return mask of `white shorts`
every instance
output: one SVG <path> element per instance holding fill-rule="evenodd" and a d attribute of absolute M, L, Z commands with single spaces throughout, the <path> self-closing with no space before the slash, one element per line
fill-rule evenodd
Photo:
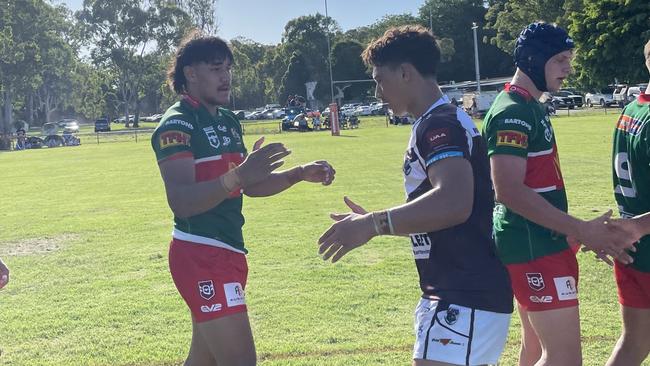
<path fill-rule="evenodd" d="M 479 310 L 433 300 L 421 299 L 418 304 L 415 311 L 415 325 L 416 341 L 414 347 L 413 358 L 444 362 L 457 365 L 477 365 L 496 364 L 503 351 L 507 338 L 511 314 L 505 314 Z"/>

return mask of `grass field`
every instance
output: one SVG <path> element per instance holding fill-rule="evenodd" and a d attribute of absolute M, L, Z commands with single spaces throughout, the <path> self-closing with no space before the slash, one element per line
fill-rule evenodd
<path fill-rule="evenodd" d="M 145 138 L 136 143 L 97 144 L 90 142 L 77 147 L 1 153 L 0 255 L 12 270 L 10 284 L 0 292 L 0 365 L 181 365 L 189 347 L 191 330 L 189 312 L 174 288 L 167 268 L 167 246 L 170 239 L 171 218 L 151 148 Z M 329 225 L 328 213 L 344 210 L 342 195 L 348 195 L 371 210 L 401 203 L 404 198 L 401 167 L 410 127 L 385 126 L 384 119 L 363 119 L 360 130 L 345 130 L 337 139 L 324 132 L 276 134 L 267 136 L 267 141 L 282 141 L 294 152 L 287 160 L 289 165 L 326 157 L 337 169 L 337 179 L 330 188 L 302 183 L 277 197 L 245 200 L 245 236 L 249 250 L 250 273 L 247 297 L 261 365 L 409 365 L 413 340 L 412 313 L 420 292 L 408 239 L 377 238 L 335 265 L 323 262 L 316 254 L 316 239 Z M 615 114 L 580 117 L 555 118 L 554 122 L 572 214 L 588 219 L 614 206 L 610 174 L 610 143 Z M 615 286 L 610 268 L 587 255 L 579 255 L 584 365 L 603 365 L 620 332 Z M 516 365 L 519 320 L 514 315 L 509 340 L 501 365 Z M 258 136 L 248 135 L 245 140 L 249 147 Z"/>

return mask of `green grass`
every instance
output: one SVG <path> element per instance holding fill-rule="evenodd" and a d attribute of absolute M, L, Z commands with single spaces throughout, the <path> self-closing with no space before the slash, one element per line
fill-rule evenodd
<path fill-rule="evenodd" d="M 167 268 L 167 250 L 171 229 L 171 213 L 166 205 L 162 184 L 147 137 L 136 143 L 97 144 L 86 140 L 78 147 L 0 153 L 1 170 L 0 255 L 11 268 L 11 282 L 0 294 L 0 365 L 179 365 L 187 354 L 191 332 L 189 312 L 174 287 Z M 345 210 L 341 196 L 348 195 L 371 210 L 399 204 L 404 200 L 401 167 L 410 127 L 385 126 L 384 118 L 362 119 L 360 130 L 342 130 L 342 137 L 332 138 L 327 132 L 271 134 L 266 141 L 283 141 L 293 152 L 287 165 L 325 158 L 337 168 L 337 179 L 330 188 L 302 183 L 275 198 L 245 199 L 245 236 L 249 250 L 250 272 L 247 299 L 261 365 L 409 365 L 413 339 L 412 312 L 420 294 L 408 239 L 377 238 L 335 265 L 323 262 L 316 254 L 316 239 L 329 225 L 328 213 Z M 610 179 L 610 143 L 615 114 L 584 117 L 556 118 L 555 127 L 572 213 L 586 219 L 614 206 Z M 587 255 L 581 255 L 581 308 L 585 365 L 603 365 L 620 332 L 616 291 L 611 269 Z M 516 365 L 519 325 L 516 315 L 501 365 Z M 247 146 L 260 136 L 247 135 Z"/>

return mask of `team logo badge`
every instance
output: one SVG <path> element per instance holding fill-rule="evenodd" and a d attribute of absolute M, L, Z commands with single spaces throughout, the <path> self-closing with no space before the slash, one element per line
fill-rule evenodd
<path fill-rule="evenodd" d="M 207 127 L 203 128 L 210 145 L 215 148 L 219 148 L 220 144 L 220 142 L 219 137 L 214 129 L 214 127 L 210 126 L 211 127 Z"/>
<path fill-rule="evenodd" d="M 527 278 L 529 287 L 533 290 L 536 291 L 540 291 L 544 289 L 545 288 L 545 284 L 542 276 L 541 273 L 526 273 Z"/>
<path fill-rule="evenodd" d="M 206 281 L 202 281 L 198 282 L 198 286 L 200 295 L 203 299 L 208 300 L 212 299 L 214 297 L 215 293 L 214 286 L 212 280 L 208 280 Z"/>
<path fill-rule="evenodd" d="M 445 321 L 448 325 L 452 325 L 456 323 L 458 319 L 459 313 L 459 309 L 450 307 L 447 311 L 446 315 L 444 319 Z"/>

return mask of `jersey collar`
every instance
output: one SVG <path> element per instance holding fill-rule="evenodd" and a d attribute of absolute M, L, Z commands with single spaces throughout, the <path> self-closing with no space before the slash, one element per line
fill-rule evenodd
<path fill-rule="evenodd" d="M 181 96 L 181 100 L 194 109 L 199 109 L 201 105 L 199 100 L 195 98 L 188 94 L 182 94 Z"/>
<path fill-rule="evenodd" d="M 506 83 L 505 86 L 505 91 L 509 93 L 514 93 L 520 96 L 526 100 L 527 101 L 531 101 L 534 99 L 531 93 L 525 89 L 521 87 L 516 85 L 512 85 L 511 83 Z"/>
<path fill-rule="evenodd" d="M 436 108 L 441 105 L 445 104 L 450 103 L 449 98 L 445 95 L 443 94 L 440 98 L 431 105 L 426 112 L 415 121 L 413 125 L 414 126 L 423 120 L 427 118 L 430 113 Z"/>
<path fill-rule="evenodd" d="M 650 103 L 650 94 L 646 94 L 646 93 L 642 91 L 639 95 L 637 99 L 639 103 L 645 103 L 643 104 Z"/>

